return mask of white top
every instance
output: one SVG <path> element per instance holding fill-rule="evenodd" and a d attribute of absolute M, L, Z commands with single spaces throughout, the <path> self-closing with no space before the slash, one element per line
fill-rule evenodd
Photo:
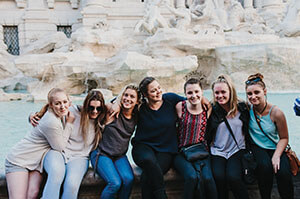
<path fill-rule="evenodd" d="M 12 148 L 6 159 L 10 162 L 21 167 L 26 168 L 30 170 L 37 170 L 42 173 L 43 167 L 43 160 L 45 155 L 51 148 L 61 152 L 66 149 L 70 135 L 73 130 L 73 124 L 68 123 L 64 126 L 60 118 L 55 115 L 50 108 L 41 119 L 38 126 L 34 127 L 23 139 Z"/>
<path fill-rule="evenodd" d="M 94 125 L 94 121 L 90 120 L 88 129 L 87 130 L 87 136 L 86 143 L 84 143 L 80 126 L 80 122 L 81 116 L 77 106 L 73 106 L 68 109 L 74 114 L 75 118 L 73 125 L 74 125 L 73 131 L 70 136 L 67 144 L 65 148 L 62 152 L 63 155 L 66 163 L 72 160 L 79 158 L 83 158 L 88 159 L 90 153 L 93 147 L 93 143 L 95 136 Z"/>
<path fill-rule="evenodd" d="M 233 118 L 227 118 L 227 120 L 232 130 L 239 147 L 236 144 L 225 123 L 225 122 L 220 123 L 217 129 L 216 136 L 214 141 L 210 149 L 211 149 L 211 154 L 214 155 L 221 156 L 227 159 L 231 158 L 230 157 L 241 149 L 245 149 L 246 148 L 245 143 L 245 138 L 242 132 L 242 122 L 239 118 L 240 116 L 240 112 L 238 112 L 238 114 Z"/>

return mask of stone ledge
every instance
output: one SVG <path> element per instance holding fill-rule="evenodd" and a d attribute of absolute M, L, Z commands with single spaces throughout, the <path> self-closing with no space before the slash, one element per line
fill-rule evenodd
<path fill-rule="evenodd" d="M 94 179 L 93 170 L 90 168 L 84 178 L 80 190 L 78 199 L 98 199 L 102 190 L 105 185 L 104 181 L 96 175 Z M 182 198 L 181 196 L 183 188 L 183 181 L 182 177 L 177 174 L 172 168 L 168 173 L 164 176 L 166 185 L 167 193 L 170 199 L 177 199 Z M 139 167 L 133 167 L 135 178 L 135 182 L 130 199 L 136 199 L 141 198 L 140 185 L 139 183 L 141 171 Z M 0 199 L 8 199 L 7 192 L 5 176 L 4 174 L 0 174 Z M 260 198 L 258 189 L 257 185 L 249 185 L 248 188 L 250 199 L 255 199 Z M 300 174 L 294 177 L 294 183 L 295 199 L 300 199 Z M 278 199 L 280 198 L 276 187 L 276 183 L 272 186 L 274 186 L 271 199 Z M 231 195 L 230 198 L 234 198 Z"/>

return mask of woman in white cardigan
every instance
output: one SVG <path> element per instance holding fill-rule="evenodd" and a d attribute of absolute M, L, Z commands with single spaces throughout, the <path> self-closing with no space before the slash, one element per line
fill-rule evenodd
<path fill-rule="evenodd" d="M 14 146 L 11 151 L 7 156 L 5 164 L 6 178 L 8 189 L 10 199 L 23 199 L 36 198 L 39 192 L 39 188 L 42 177 L 41 173 L 43 169 L 43 161 L 46 154 L 51 148 L 58 151 L 62 151 L 67 144 L 70 135 L 73 130 L 74 115 L 69 111 L 70 101 L 68 96 L 62 89 L 54 88 L 48 92 L 48 104 L 43 108 L 48 110 L 40 121 L 38 126 L 32 129 L 30 133 Z"/>

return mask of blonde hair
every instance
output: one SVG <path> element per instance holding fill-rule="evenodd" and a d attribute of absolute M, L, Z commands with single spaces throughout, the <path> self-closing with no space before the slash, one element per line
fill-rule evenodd
<path fill-rule="evenodd" d="M 49 108 L 51 108 L 50 105 L 53 101 L 54 95 L 61 92 L 62 93 L 66 94 L 67 97 L 70 102 L 69 97 L 63 89 L 59 88 L 53 88 L 48 92 L 47 99 L 48 101 L 46 105 L 44 105 L 38 113 L 35 114 L 40 118 L 42 118 L 45 113 L 46 113 Z"/>
<path fill-rule="evenodd" d="M 230 98 L 228 104 L 229 102 L 229 110 L 227 114 L 227 116 L 233 117 L 237 114 L 238 110 L 238 100 L 237 93 L 235 87 L 232 82 L 231 78 L 227 75 L 223 74 L 221 76 L 220 74 L 214 82 L 213 82 L 212 86 L 212 90 L 214 93 L 214 88 L 215 84 L 220 83 L 224 83 L 228 86 L 230 94 L 229 92 L 229 94 Z M 216 101 L 215 96 L 213 93 L 213 102 L 215 105 Z"/>

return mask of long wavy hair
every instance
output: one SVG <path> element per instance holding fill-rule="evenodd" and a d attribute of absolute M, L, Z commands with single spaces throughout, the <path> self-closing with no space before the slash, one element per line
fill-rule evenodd
<path fill-rule="evenodd" d="M 91 101 L 99 101 L 101 105 L 101 111 L 95 120 L 94 119 L 95 138 L 93 142 L 93 148 L 96 148 L 99 142 L 102 138 L 102 132 L 104 127 L 105 117 L 107 110 L 106 106 L 105 105 L 105 101 L 103 95 L 100 90 L 94 89 L 92 89 L 88 94 L 85 99 L 83 103 L 83 108 L 82 106 L 81 113 L 80 126 L 84 142 L 86 143 L 87 141 L 87 134 L 89 127 L 89 120 L 90 122 L 89 115 L 89 106 Z"/>
<path fill-rule="evenodd" d="M 54 99 L 55 94 L 59 93 L 63 93 L 66 94 L 67 97 L 70 103 L 70 100 L 68 95 L 63 89 L 59 88 L 53 88 L 48 92 L 47 99 L 47 104 L 42 107 L 40 111 L 36 113 L 36 117 L 37 116 L 40 118 L 42 118 L 49 108 L 51 109 L 50 103 L 51 104 L 53 101 L 53 97 Z"/>
<path fill-rule="evenodd" d="M 231 78 L 227 75 L 221 74 L 223 75 L 219 75 L 215 81 L 213 82 L 212 86 L 212 90 L 214 93 L 214 88 L 215 84 L 219 83 L 223 83 L 227 84 L 230 93 L 229 94 L 230 98 L 228 104 L 229 102 L 229 110 L 227 114 L 228 116 L 233 117 L 237 114 L 238 110 L 238 99 L 236 90 L 234 85 L 232 82 Z M 216 101 L 215 96 L 213 93 L 213 102 L 215 105 Z"/>

